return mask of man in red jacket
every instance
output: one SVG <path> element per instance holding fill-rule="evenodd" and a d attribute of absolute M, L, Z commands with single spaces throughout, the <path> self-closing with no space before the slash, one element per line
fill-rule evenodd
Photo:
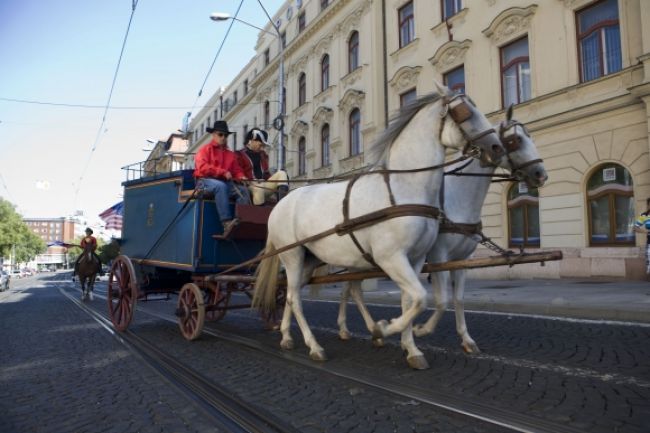
<path fill-rule="evenodd" d="M 250 204 L 250 199 L 245 186 L 239 183 L 245 176 L 239 165 L 235 153 L 227 148 L 227 138 L 230 133 L 226 120 L 215 121 L 213 128 L 206 128 L 207 132 L 212 134 L 212 141 L 201 148 L 195 157 L 195 167 L 194 176 L 197 180 L 197 189 L 204 192 L 210 192 L 214 194 L 217 211 L 225 232 L 219 238 L 226 238 L 238 222 L 233 216 L 229 204 L 229 197 L 235 196 L 238 204 Z"/>
<path fill-rule="evenodd" d="M 284 170 L 278 170 L 275 174 L 271 175 L 269 171 L 268 154 L 264 151 L 264 147 L 268 144 L 268 132 L 258 128 L 253 128 L 246 134 L 246 143 L 244 148 L 236 152 L 239 163 L 247 179 L 254 180 L 256 182 L 249 182 L 249 188 L 254 205 L 261 205 L 265 203 L 267 198 L 278 191 L 286 193 L 288 191 L 287 174 Z"/>

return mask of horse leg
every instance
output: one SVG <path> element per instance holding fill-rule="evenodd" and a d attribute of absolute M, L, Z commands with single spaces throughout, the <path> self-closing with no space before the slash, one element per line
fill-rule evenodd
<path fill-rule="evenodd" d="M 290 350 L 294 348 L 294 343 L 290 333 L 291 322 L 293 315 L 292 310 L 286 301 L 283 312 L 283 316 L 280 328 L 281 334 L 282 334 L 281 347 L 286 350 Z M 310 279 L 314 269 L 321 263 L 307 259 L 306 258 L 306 262 L 303 268 L 303 278 L 301 286 Z"/>
<path fill-rule="evenodd" d="M 310 358 L 317 361 L 325 361 L 327 358 L 324 350 L 318 343 L 310 329 L 303 312 L 301 299 L 300 290 L 304 282 L 305 275 L 311 275 L 313 268 L 307 272 L 308 269 L 302 269 L 305 264 L 304 249 L 297 249 L 283 254 L 281 258 L 285 266 L 287 279 L 287 297 L 285 309 L 290 308 L 295 316 L 299 327 L 303 335 L 305 343 L 310 349 Z M 291 315 L 285 312 L 281 326 L 282 335 L 283 335 L 281 346 L 287 342 L 286 337 L 290 338 L 289 331 Z"/>
<path fill-rule="evenodd" d="M 412 322 L 426 307 L 426 291 L 422 285 L 415 270 L 421 268 L 424 258 L 413 266 L 404 254 L 381 263 L 377 263 L 402 290 L 402 315 L 391 320 L 390 324 L 384 320 L 378 321 L 373 329 L 373 338 L 382 338 L 398 333 L 402 333 L 402 348 L 407 351 L 407 361 L 412 368 L 419 369 L 428 368 L 428 364 L 423 354 L 416 346 L 412 335 Z"/>
<path fill-rule="evenodd" d="M 470 335 L 467 328 L 464 311 L 464 290 L 467 272 L 464 270 L 459 270 L 453 271 L 454 291 L 454 300 L 456 324 L 456 329 L 458 334 L 462 340 L 461 344 L 465 352 L 469 354 L 475 354 L 480 353 L 480 349 Z"/>
<path fill-rule="evenodd" d="M 339 327 L 339 339 L 346 341 L 351 338 L 351 334 L 347 326 L 346 320 L 347 314 L 347 303 L 349 299 L 350 293 L 350 288 L 351 282 L 343 284 L 343 288 L 339 305 L 339 311 L 337 319 L 337 323 Z"/>
<path fill-rule="evenodd" d="M 90 301 L 93 301 L 94 299 L 93 293 L 96 275 L 94 275 L 90 277 L 90 282 L 88 288 L 88 296 Z"/>
<path fill-rule="evenodd" d="M 430 274 L 432 287 L 435 301 L 435 311 L 425 323 L 414 326 L 414 332 L 415 336 L 420 337 L 430 334 L 434 331 L 436 327 L 443 315 L 446 309 L 448 304 L 449 272 L 447 271 L 443 271 Z"/>
<path fill-rule="evenodd" d="M 351 338 L 351 334 L 347 326 L 347 303 L 351 295 L 357 306 L 363 318 L 370 333 L 373 331 L 375 323 L 365 305 L 361 289 L 361 281 L 349 281 L 344 285 L 339 306 L 339 314 L 337 319 L 337 323 L 339 327 L 339 337 L 343 340 L 348 340 Z"/>

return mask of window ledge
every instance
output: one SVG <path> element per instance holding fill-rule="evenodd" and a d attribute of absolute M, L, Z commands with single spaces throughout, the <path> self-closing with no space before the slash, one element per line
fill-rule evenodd
<path fill-rule="evenodd" d="M 397 58 L 401 56 L 404 53 L 413 50 L 417 47 L 418 44 L 420 39 L 418 38 L 414 38 L 413 40 L 406 45 L 402 47 L 390 54 L 389 55 L 393 60 L 397 60 Z"/>

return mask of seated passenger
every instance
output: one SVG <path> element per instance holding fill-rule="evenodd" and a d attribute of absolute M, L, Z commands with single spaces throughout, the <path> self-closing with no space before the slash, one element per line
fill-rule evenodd
<path fill-rule="evenodd" d="M 195 157 L 195 167 L 194 176 L 197 180 L 197 190 L 205 192 L 210 192 L 214 194 L 217 211 L 223 225 L 224 231 L 220 238 L 226 238 L 239 221 L 233 218 L 228 198 L 235 195 L 237 204 L 250 204 L 250 199 L 246 187 L 239 182 L 245 178 L 234 152 L 228 149 L 227 136 L 232 133 L 228 129 L 227 121 L 214 121 L 214 127 L 205 129 L 212 134 L 212 141 L 200 149 Z"/>
<path fill-rule="evenodd" d="M 247 132 L 245 147 L 237 152 L 238 161 L 247 179 L 256 181 L 250 182 L 248 186 L 252 197 L 253 204 L 258 205 L 263 205 L 267 200 L 271 196 L 277 192 L 284 195 L 288 191 L 287 174 L 284 170 L 279 170 L 271 176 L 269 169 L 268 156 L 264 149 L 268 142 L 268 132 L 258 128 L 254 128 Z"/>

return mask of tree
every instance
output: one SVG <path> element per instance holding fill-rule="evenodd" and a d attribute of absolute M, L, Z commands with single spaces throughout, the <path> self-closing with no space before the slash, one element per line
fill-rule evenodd
<path fill-rule="evenodd" d="M 20 214 L 16 212 L 13 205 L 0 197 L 0 256 L 5 257 L 15 253 L 15 262 L 25 262 L 33 259 L 39 254 L 45 252 L 47 248 L 45 242 L 30 230 L 28 226 L 24 222 Z"/>
<path fill-rule="evenodd" d="M 103 264 L 108 264 L 116 257 L 120 254 L 120 247 L 118 242 L 113 238 L 109 243 L 105 244 L 98 248 L 100 260 L 101 260 Z"/>

